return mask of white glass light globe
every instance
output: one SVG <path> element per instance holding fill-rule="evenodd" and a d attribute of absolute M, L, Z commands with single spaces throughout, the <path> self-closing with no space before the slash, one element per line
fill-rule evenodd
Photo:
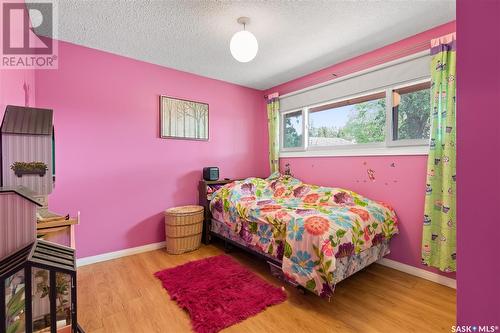
<path fill-rule="evenodd" d="M 231 53 L 236 60 L 240 62 L 248 62 L 255 58 L 258 50 L 258 44 L 257 40 L 253 34 L 249 31 L 243 30 L 235 33 L 231 39 L 230 44 L 230 49 Z"/>

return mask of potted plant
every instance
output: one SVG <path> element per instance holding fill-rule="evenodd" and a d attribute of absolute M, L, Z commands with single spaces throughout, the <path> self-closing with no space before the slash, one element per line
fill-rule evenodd
<path fill-rule="evenodd" d="M 58 323 L 57 332 L 59 333 L 70 332 L 71 328 L 70 321 L 71 316 L 70 311 L 71 311 L 68 297 L 70 290 L 71 281 L 68 275 L 59 273 L 56 273 L 56 315 Z M 36 293 L 40 298 L 44 298 L 48 296 L 50 291 L 48 271 L 44 270 L 40 270 L 35 273 L 36 285 Z M 59 326 L 60 320 L 66 323 L 65 325 Z"/>
<path fill-rule="evenodd" d="M 6 280 L 6 296 L 9 296 L 6 305 L 6 319 L 7 333 L 16 333 L 25 331 L 25 316 L 24 312 L 25 306 L 25 301 L 24 297 L 25 293 L 24 280 L 24 276 L 17 273 Z"/>
<path fill-rule="evenodd" d="M 48 168 L 46 164 L 42 162 L 14 162 L 11 166 L 11 168 L 14 172 L 16 176 L 21 177 L 24 175 L 33 174 L 37 174 L 41 177 L 45 176 L 46 172 Z"/>

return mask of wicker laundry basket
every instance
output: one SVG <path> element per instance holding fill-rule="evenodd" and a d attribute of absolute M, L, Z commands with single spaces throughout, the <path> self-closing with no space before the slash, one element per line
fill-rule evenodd
<path fill-rule="evenodd" d="M 204 216 L 204 208 L 201 206 L 192 205 L 188 206 L 184 206 L 171 208 L 165 211 L 166 251 L 171 254 L 179 254 L 195 250 L 200 247 Z"/>

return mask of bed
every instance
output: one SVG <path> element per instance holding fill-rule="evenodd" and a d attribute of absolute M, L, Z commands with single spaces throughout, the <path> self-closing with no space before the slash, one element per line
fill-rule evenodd
<path fill-rule="evenodd" d="M 374 201 L 348 190 L 307 184 L 293 177 L 279 174 L 275 174 L 268 178 L 249 178 L 227 184 L 213 193 L 210 208 L 212 219 L 210 230 L 212 234 L 259 254 L 280 270 L 287 281 L 324 297 L 331 297 L 336 284 L 354 273 L 385 256 L 390 252 L 389 245 L 391 238 L 398 233 L 398 219 L 392 207 L 385 203 Z"/>

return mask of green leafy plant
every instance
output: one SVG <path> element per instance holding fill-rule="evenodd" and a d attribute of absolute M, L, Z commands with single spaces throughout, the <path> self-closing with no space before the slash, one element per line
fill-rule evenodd
<path fill-rule="evenodd" d="M 7 331 L 9 333 L 13 333 L 20 332 L 24 331 L 24 314 L 25 302 L 23 297 L 25 289 L 23 287 L 16 292 L 14 296 L 9 301 L 6 307 L 7 309 L 7 316 L 10 318 L 19 318 L 12 321 L 8 320 Z"/>
<path fill-rule="evenodd" d="M 39 171 L 44 170 L 45 172 L 48 168 L 46 164 L 42 162 L 14 162 L 11 166 L 10 168 L 15 171 Z"/>
<path fill-rule="evenodd" d="M 6 321 L 7 333 L 19 333 L 25 331 L 25 318 L 24 314 L 25 308 L 25 297 L 24 276 L 19 272 L 14 275 L 6 279 L 6 285 L 9 292 L 10 297 L 6 305 Z"/>
<path fill-rule="evenodd" d="M 399 121 L 398 136 L 399 139 L 420 139 L 429 137 L 430 129 L 430 98 L 430 88 L 418 91 L 404 94 L 401 94 L 401 100 L 398 111 L 398 123 Z"/>
<path fill-rule="evenodd" d="M 285 118 L 284 131 L 284 147 L 297 147 L 301 145 L 302 139 L 302 134 L 296 130 L 301 127 L 301 121 L 302 121 L 300 116 L 293 115 Z"/>
<path fill-rule="evenodd" d="M 65 314 L 65 309 L 69 301 L 64 297 L 69 294 L 70 284 L 65 274 L 56 273 L 56 287 L 57 303 L 56 312 L 59 314 Z M 36 285 L 36 291 L 37 295 L 41 298 L 47 297 L 50 292 L 48 270 L 39 270 L 35 273 L 35 277 L 40 281 Z"/>

